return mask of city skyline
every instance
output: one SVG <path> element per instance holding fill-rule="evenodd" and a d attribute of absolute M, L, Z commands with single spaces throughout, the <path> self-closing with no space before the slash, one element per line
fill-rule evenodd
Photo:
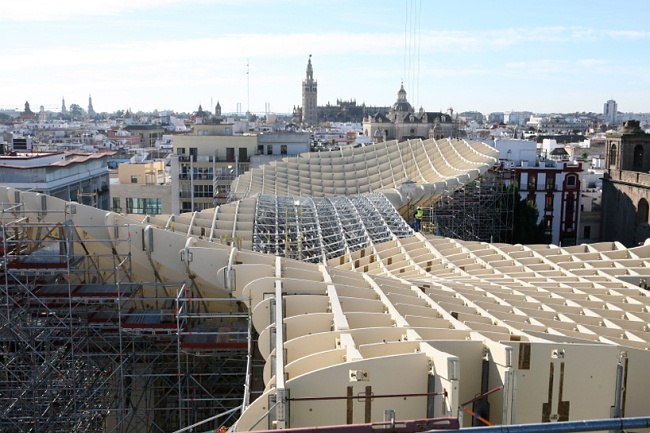
<path fill-rule="evenodd" d="M 450 4 L 412 0 L 401 2 L 315 2 L 250 0 L 236 3 L 206 0 L 115 0 L 110 3 L 71 1 L 59 4 L 41 0 L 5 4 L 0 20 L 0 34 L 6 33 L 0 81 L 3 85 L 0 108 L 22 110 L 27 100 L 34 112 L 42 105 L 49 111 L 59 111 L 63 97 L 68 107 L 75 103 L 86 109 L 90 95 L 96 112 L 172 110 L 191 113 L 200 105 L 211 112 L 218 101 L 224 112 L 246 111 L 287 113 L 301 104 L 301 85 L 310 53 L 318 86 L 318 105 L 335 104 L 337 99 L 373 106 L 392 105 L 402 81 L 412 106 L 430 111 L 443 111 L 452 106 L 456 111 L 602 112 L 604 102 L 613 98 L 622 112 L 650 112 L 650 80 L 646 48 L 650 35 L 647 19 L 650 4 L 640 0 L 622 1 L 615 9 L 606 1 L 545 2 L 543 8 L 510 0 L 495 5 L 477 1 L 464 2 L 462 10 Z"/>

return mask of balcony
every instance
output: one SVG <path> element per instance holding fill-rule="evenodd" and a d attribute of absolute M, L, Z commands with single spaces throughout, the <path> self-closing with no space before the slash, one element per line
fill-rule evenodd
<path fill-rule="evenodd" d="M 608 174 L 605 175 L 606 178 L 610 178 L 612 181 L 632 184 L 644 186 L 650 186 L 650 173 L 638 172 L 634 171 L 622 170 L 610 170 Z"/>
<path fill-rule="evenodd" d="M 211 174 L 205 174 L 195 173 L 193 176 L 189 173 L 180 173 L 179 175 L 179 179 L 182 180 L 213 180 L 213 175 Z"/>
<path fill-rule="evenodd" d="M 233 181 L 236 177 L 237 176 L 233 173 L 219 173 L 214 176 L 214 180 L 217 181 Z"/>

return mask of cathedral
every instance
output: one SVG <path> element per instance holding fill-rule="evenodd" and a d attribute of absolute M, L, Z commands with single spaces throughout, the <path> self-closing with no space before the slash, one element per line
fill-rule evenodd
<path fill-rule="evenodd" d="M 377 142 L 392 140 L 402 141 L 406 139 L 419 138 L 425 139 L 432 138 L 438 139 L 457 135 L 455 124 L 452 117 L 453 113 L 450 108 L 449 113 L 435 112 L 426 112 L 421 107 L 417 113 L 406 98 L 406 92 L 402 83 L 398 93 L 398 99 L 391 107 L 387 114 L 377 113 L 363 118 L 363 133 Z"/>
<path fill-rule="evenodd" d="M 603 179 L 602 194 L 602 203 L 608 204 L 602 207 L 601 241 L 617 241 L 628 247 L 636 246 L 645 242 L 650 236 L 650 167 L 650 135 L 641 128 L 639 120 L 629 120 L 617 130 L 611 130 L 606 133 L 605 170 Z"/>
<path fill-rule="evenodd" d="M 403 83 L 398 92 L 397 100 L 391 107 L 376 107 L 356 106 L 356 102 L 347 105 L 337 100 L 337 106 L 331 106 L 317 107 L 317 83 L 314 77 L 313 68 L 310 55 L 307 63 L 306 76 L 302 83 L 302 107 L 294 107 L 293 114 L 295 121 L 305 126 L 315 126 L 320 121 L 349 121 L 351 117 L 362 116 L 362 128 L 364 135 L 376 142 L 381 142 L 395 139 L 399 141 L 418 138 L 426 139 L 431 138 L 439 139 L 458 136 L 457 126 L 453 118 L 453 111 L 450 107 L 447 113 L 437 112 L 426 112 L 422 107 L 416 112 L 407 99 Z"/>

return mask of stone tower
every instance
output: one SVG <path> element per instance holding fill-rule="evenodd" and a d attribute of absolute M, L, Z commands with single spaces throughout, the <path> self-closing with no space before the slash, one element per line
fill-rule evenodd
<path fill-rule="evenodd" d="M 316 125 L 318 121 L 317 116 L 317 83 L 313 77 L 313 69 L 311 61 L 311 56 L 310 54 L 307 66 L 306 77 L 302 84 L 302 122 L 307 125 Z"/>
<path fill-rule="evenodd" d="M 91 94 L 90 96 L 89 94 L 88 103 L 88 117 L 92 118 L 95 117 L 96 114 L 93 107 Z"/>

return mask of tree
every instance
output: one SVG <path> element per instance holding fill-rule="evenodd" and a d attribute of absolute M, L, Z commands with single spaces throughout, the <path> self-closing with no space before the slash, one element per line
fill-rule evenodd
<path fill-rule="evenodd" d="M 69 112 L 73 120 L 80 120 L 84 118 L 85 114 L 85 112 L 83 108 L 77 104 L 71 104 L 70 109 L 69 107 Z"/>
<path fill-rule="evenodd" d="M 545 232 L 544 222 L 537 223 L 539 212 L 534 202 L 530 202 L 525 198 L 515 201 L 513 220 L 513 233 L 512 244 L 548 244 L 551 240 Z M 517 188 L 516 197 L 519 197 L 519 192 Z"/>

